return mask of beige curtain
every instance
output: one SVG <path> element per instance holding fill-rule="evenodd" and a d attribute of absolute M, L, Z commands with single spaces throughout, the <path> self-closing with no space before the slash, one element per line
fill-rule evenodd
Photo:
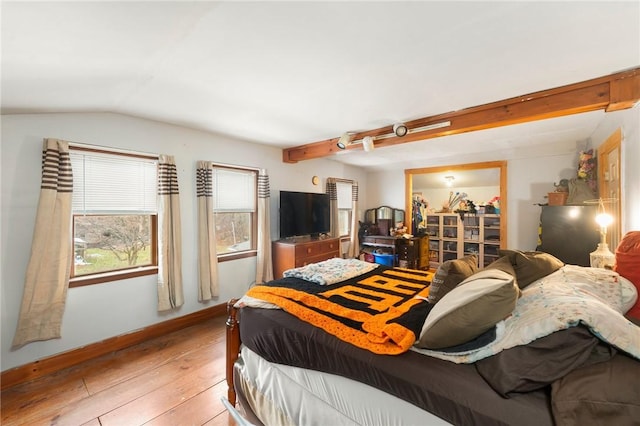
<path fill-rule="evenodd" d="M 357 182 L 353 182 L 352 187 L 352 212 L 351 216 L 350 237 L 350 243 L 348 253 L 347 255 L 350 259 L 359 255 L 358 223 L 358 186 Z"/>
<path fill-rule="evenodd" d="M 165 311 L 181 306 L 184 302 L 182 275 L 182 250 L 180 209 L 177 170 L 173 156 L 160 154 L 158 164 L 158 249 L 159 256 L 158 291 L 158 311 Z"/>
<path fill-rule="evenodd" d="M 337 188 L 336 179 L 329 177 L 326 184 L 326 193 L 329 194 L 330 202 L 330 233 L 332 237 L 339 237 L 339 220 L 338 207 Z"/>
<path fill-rule="evenodd" d="M 219 295 L 218 272 L 218 266 L 216 250 L 216 244 L 215 227 L 213 211 L 213 195 L 212 176 L 213 174 L 212 163 L 207 161 L 198 161 L 196 167 L 196 181 L 197 197 L 198 219 L 198 272 L 199 270 L 198 297 L 198 301 L 207 301 Z"/>
<path fill-rule="evenodd" d="M 71 263 L 73 256 L 72 227 L 72 203 L 73 181 L 68 142 L 54 139 L 45 139 L 43 148 L 41 188 L 32 243 L 31 254 L 26 273 L 22 303 L 16 331 L 12 346 L 19 347 L 31 342 L 51 339 L 61 337 L 61 326 L 70 274 Z"/>
<path fill-rule="evenodd" d="M 273 280 L 273 272 L 271 250 L 270 219 L 270 197 L 269 178 L 265 169 L 261 169 L 258 176 L 258 221 L 257 252 L 256 284 L 261 284 Z"/>

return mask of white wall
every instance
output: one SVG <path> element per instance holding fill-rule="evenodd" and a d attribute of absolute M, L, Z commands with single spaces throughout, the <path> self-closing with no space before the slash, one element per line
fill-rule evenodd
<path fill-rule="evenodd" d="M 385 205 L 399 209 L 405 209 L 405 180 L 404 169 L 399 167 L 396 171 L 372 172 L 367 175 L 368 188 L 367 197 L 367 203 L 365 208 L 373 208 Z"/>
<path fill-rule="evenodd" d="M 1 166 L 1 256 L 0 267 L 1 371 L 58 353 L 142 328 L 149 325 L 223 303 L 233 297 L 240 297 L 255 279 L 255 257 L 220 263 L 220 297 L 205 304 L 197 302 L 197 261 L 195 175 L 195 161 L 204 160 L 268 169 L 270 177 L 272 239 L 278 239 L 278 198 L 280 189 L 315 192 L 324 192 L 327 177 L 337 177 L 359 181 L 362 203 L 366 204 L 367 182 L 361 169 L 325 159 L 292 164 L 283 163 L 280 149 L 158 122 L 115 114 L 40 114 L 36 115 L 2 115 Z M 175 156 L 178 169 L 181 204 L 183 247 L 183 272 L 185 305 L 169 313 L 157 313 L 156 275 L 69 289 L 63 323 L 61 339 L 32 343 L 14 351 L 10 347 L 14 334 L 21 301 L 26 267 L 28 262 L 40 187 L 42 139 L 47 136 L 77 142 L 145 152 L 170 154 Z M 315 187 L 311 182 L 313 174 L 321 177 L 321 184 Z"/>
<path fill-rule="evenodd" d="M 550 156 L 543 155 L 522 159 L 508 160 L 508 179 L 507 183 L 508 205 L 507 244 L 508 248 L 524 250 L 535 250 L 537 245 L 538 231 L 541 209 L 537 204 L 543 204 L 547 202 L 546 195 L 554 190 L 554 183 L 558 183 L 561 178 L 575 178 L 577 171 L 577 162 L 578 152 L 570 154 Z"/>

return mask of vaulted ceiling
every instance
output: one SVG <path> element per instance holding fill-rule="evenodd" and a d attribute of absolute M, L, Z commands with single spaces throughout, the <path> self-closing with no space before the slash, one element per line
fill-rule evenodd
<path fill-rule="evenodd" d="M 616 2 L 361 2 L 237 2 L 227 1 L 17 2 L 1 1 L 2 66 L 1 85 L 2 113 L 77 112 L 115 112 L 181 125 L 287 149 L 338 137 L 345 131 L 362 132 L 515 97 L 615 73 L 640 66 L 640 3 L 636 1 Z M 413 167 L 523 157 L 543 148 L 550 153 L 569 153 L 590 137 L 605 113 L 598 111 L 378 148 L 370 153 L 350 149 L 327 158 L 373 169 Z"/>

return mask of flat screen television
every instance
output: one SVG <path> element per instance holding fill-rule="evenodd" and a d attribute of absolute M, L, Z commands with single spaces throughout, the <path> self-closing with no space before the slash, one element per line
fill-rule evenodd
<path fill-rule="evenodd" d="M 329 194 L 286 191 L 280 191 L 280 239 L 298 236 L 317 236 L 320 234 L 330 232 L 330 203 Z"/>

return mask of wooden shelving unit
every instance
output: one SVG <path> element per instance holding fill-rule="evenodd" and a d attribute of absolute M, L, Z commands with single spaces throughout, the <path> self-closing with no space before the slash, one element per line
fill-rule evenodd
<path fill-rule="evenodd" d="M 426 229 L 429 241 L 429 268 L 436 268 L 445 261 L 459 258 L 471 254 L 477 254 L 479 261 L 479 267 L 484 267 L 498 258 L 498 251 L 501 245 L 500 216 L 495 214 L 475 215 L 466 214 L 462 218 L 459 214 L 451 213 L 436 213 L 427 215 Z"/>

